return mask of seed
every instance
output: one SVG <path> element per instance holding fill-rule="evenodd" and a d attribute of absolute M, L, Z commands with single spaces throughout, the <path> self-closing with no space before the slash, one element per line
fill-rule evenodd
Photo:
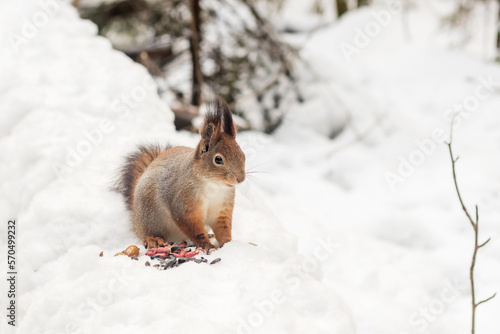
<path fill-rule="evenodd" d="M 168 261 L 165 261 L 164 267 L 166 268 L 164 269 L 167 269 L 174 266 L 176 264 L 177 260 L 175 257 L 173 258 L 168 259 Z"/>

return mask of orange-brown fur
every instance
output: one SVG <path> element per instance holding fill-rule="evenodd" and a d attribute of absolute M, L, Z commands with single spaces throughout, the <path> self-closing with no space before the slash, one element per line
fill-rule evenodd
<path fill-rule="evenodd" d="M 216 238 L 219 244 L 224 244 L 227 242 L 231 241 L 232 217 L 233 208 L 234 204 L 234 201 L 230 201 L 232 202 L 227 203 L 226 207 L 222 210 L 219 216 L 216 221 L 215 225 L 213 229 Z"/>
<path fill-rule="evenodd" d="M 224 101 L 220 100 L 206 116 L 204 124 L 200 131 L 201 139 L 195 149 L 181 146 L 162 149 L 155 147 L 140 147 L 139 151 L 130 156 L 122 170 L 120 189 L 132 214 L 132 224 L 134 232 L 144 241 L 145 246 L 149 248 L 165 241 L 178 241 L 189 239 L 200 247 L 209 248 L 213 247 L 205 230 L 205 225 L 211 227 L 220 246 L 231 241 L 232 216 L 235 195 L 234 186 L 245 180 L 245 156 L 235 141 L 236 129 L 233 123 L 231 113 Z"/>

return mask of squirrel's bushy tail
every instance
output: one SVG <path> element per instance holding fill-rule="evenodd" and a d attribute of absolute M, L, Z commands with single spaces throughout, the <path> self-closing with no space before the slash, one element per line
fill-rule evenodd
<path fill-rule="evenodd" d="M 140 145 L 136 151 L 127 156 L 126 161 L 121 170 L 119 178 L 115 189 L 123 195 L 128 208 L 131 210 L 134 198 L 135 187 L 139 178 L 145 171 L 148 166 L 164 151 L 170 146 L 162 147 L 158 145 L 150 145 L 144 146 Z"/>

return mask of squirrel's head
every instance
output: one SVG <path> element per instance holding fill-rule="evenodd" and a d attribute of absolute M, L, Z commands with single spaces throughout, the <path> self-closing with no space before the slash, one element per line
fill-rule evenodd
<path fill-rule="evenodd" d="M 233 186 L 242 182 L 245 180 L 245 156 L 241 149 L 235 140 L 236 136 L 236 128 L 234 124 L 231 112 L 227 104 L 221 97 L 216 102 L 210 105 L 204 119 L 204 123 L 200 131 L 201 139 L 196 149 L 196 157 L 200 164 L 202 171 L 201 175 L 212 180 L 225 183 L 229 186 Z"/>

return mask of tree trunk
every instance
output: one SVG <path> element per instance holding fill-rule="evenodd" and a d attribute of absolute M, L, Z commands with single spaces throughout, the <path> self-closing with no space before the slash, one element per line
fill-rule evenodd
<path fill-rule="evenodd" d="M 357 7 L 359 8 L 363 6 L 368 6 L 369 4 L 369 0 L 357 0 Z"/>
<path fill-rule="evenodd" d="M 347 0 L 336 0 L 337 16 L 339 18 L 348 11 Z"/>
<path fill-rule="evenodd" d="M 192 58 L 192 91 L 191 104 L 195 106 L 201 105 L 202 100 L 202 96 L 203 76 L 201 71 L 200 58 L 200 47 L 201 33 L 200 10 L 200 0 L 190 0 L 190 6 L 192 18 L 191 19 L 191 27 L 190 50 Z"/>
<path fill-rule="evenodd" d="M 500 61 L 500 0 L 497 0 L 498 5 L 498 9 L 497 28 L 497 40 L 496 44 L 497 48 L 497 53 L 496 60 L 499 61 Z"/>

